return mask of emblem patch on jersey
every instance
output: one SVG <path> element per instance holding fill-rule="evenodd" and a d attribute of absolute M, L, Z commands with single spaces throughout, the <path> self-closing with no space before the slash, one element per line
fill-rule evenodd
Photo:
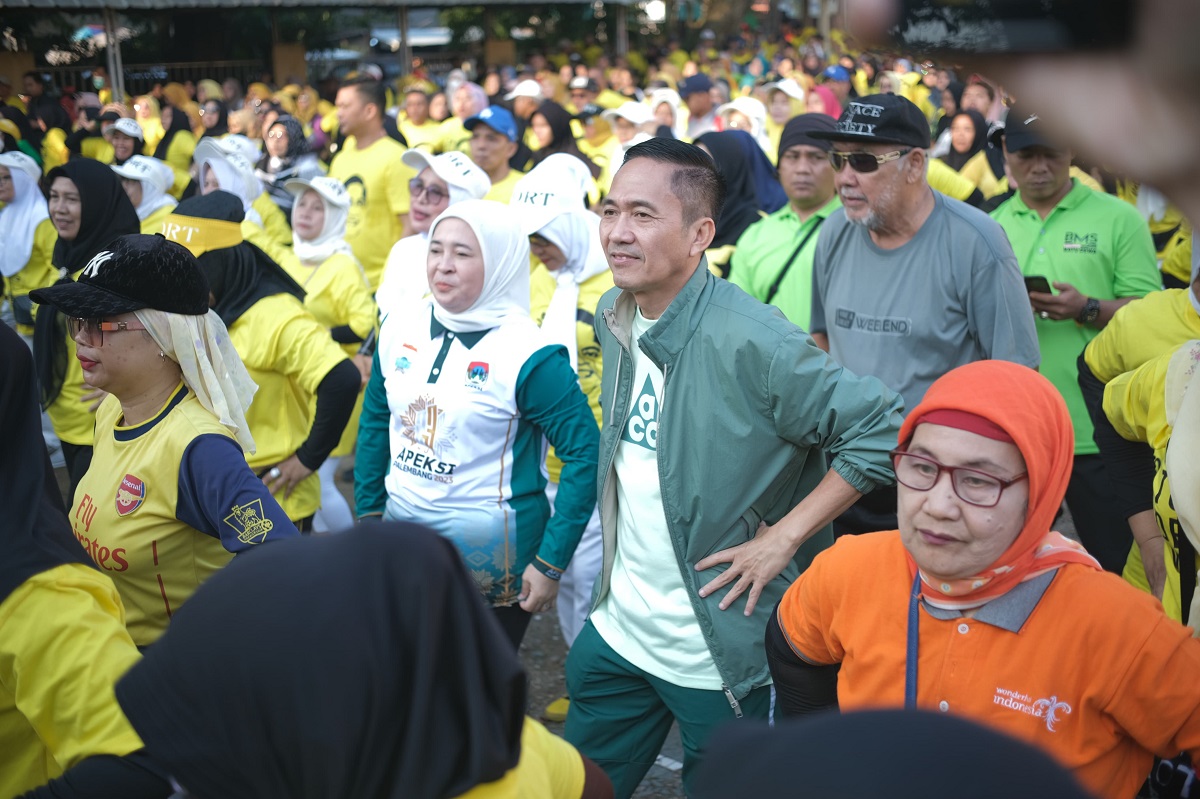
<path fill-rule="evenodd" d="M 658 402 L 651 379 L 648 375 L 640 394 L 636 399 L 628 417 L 621 436 L 622 440 L 652 451 L 657 451 Z"/>
<path fill-rule="evenodd" d="M 1063 251 L 1087 254 L 1096 254 L 1098 246 L 1098 233 L 1082 234 L 1078 234 L 1071 232 L 1066 232 L 1064 236 Z"/>
<path fill-rule="evenodd" d="M 466 375 L 467 381 L 466 386 L 482 389 L 486 383 L 490 375 L 489 364 L 485 362 L 471 362 L 468 366 Z"/>
<path fill-rule="evenodd" d="M 410 359 L 404 356 L 395 359 L 395 368 L 402 374 L 406 373 L 412 365 Z"/>
<path fill-rule="evenodd" d="M 256 499 L 246 504 L 233 507 L 231 513 L 224 518 L 224 522 L 236 531 L 238 539 L 241 543 L 254 544 L 261 543 L 273 528 L 273 521 L 264 516 L 261 499 Z"/>
<path fill-rule="evenodd" d="M 440 409 L 432 397 L 425 395 L 410 403 L 407 413 L 400 416 L 401 434 L 410 443 L 402 445 L 393 462 L 393 468 L 436 482 L 451 484 L 458 464 L 452 460 L 454 453 L 455 433 L 446 427 L 445 411 Z"/>
<path fill-rule="evenodd" d="M 1062 721 L 1064 716 L 1069 715 L 1072 711 L 1071 704 L 1059 700 L 1057 696 L 1052 696 L 1035 700 L 1029 695 L 1018 691 L 997 687 L 993 700 L 996 705 L 1028 715 L 1042 720 L 1049 732 L 1056 732 L 1056 725 Z"/>
<path fill-rule="evenodd" d="M 143 504 L 146 494 L 146 487 L 144 481 L 131 474 L 126 474 L 118 486 L 115 500 L 118 516 L 126 516 L 134 512 Z"/>

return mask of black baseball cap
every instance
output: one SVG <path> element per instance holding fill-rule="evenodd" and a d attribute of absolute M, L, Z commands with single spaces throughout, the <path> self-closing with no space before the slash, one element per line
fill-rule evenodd
<path fill-rule="evenodd" d="M 128 234 L 117 238 L 95 255 L 83 269 L 77 280 L 29 292 L 34 302 L 53 306 L 66 316 L 81 318 L 94 318 L 120 314 L 148 308 L 185 315 L 200 316 L 208 312 L 209 284 L 195 257 L 184 247 L 159 235 Z"/>
<path fill-rule="evenodd" d="M 803 145 L 812 146 L 828 152 L 831 148 L 831 142 L 813 134 L 820 133 L 829 133 L 835 130 L 836 123 L 830 116 L 820 113 L 805 113 L 792 118 L 785 125 L 781 134 L 777 158 L 777 163 L 788 149 L 794 146 Z"/>
<path fill-rule="evenodd" d="M 1044 134 L 1044 125 L 1037 113 L 1029 109 L 1015 105 L 1009 109 L 1005 126 L 998 128 L 990 134 L 990 142 L 998 148 L 1002 143 L 1010 153 L 1036 146 L 1051 148 L 1058 147 Z"/>
<path fill-rule="evenodd" d="M 929 124 L 924 115 L 917 106 L 905 98 L 892 94 L 877 94 L 850 100 L 832 131 L 814 131 L 809 134 L 812 138 L 833 141 L 896 144 L 913 147 L 929 148 L 931 143 Z"/>

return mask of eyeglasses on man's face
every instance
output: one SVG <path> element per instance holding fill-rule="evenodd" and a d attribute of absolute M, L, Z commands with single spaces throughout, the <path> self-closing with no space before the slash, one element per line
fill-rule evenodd
<path fill-rule="evenodd" d="M 877 155 L 873 153 L 863 151 L 855 152 L 845 152 L 831 151 L 828 156 L 831 164 L 835 172 L 840 172 L 845 164 L 849 164 L 852 170 L 859 173 L 872 173 L 878 170 L 881 165 L 898 159 L 911 152 L 913 148 L 908 148 Z"/>

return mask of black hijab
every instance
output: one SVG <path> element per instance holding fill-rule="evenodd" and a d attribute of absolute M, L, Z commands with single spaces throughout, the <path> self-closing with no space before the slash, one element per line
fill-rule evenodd
<path fill-rule="evenodd" d="M 106 165 L 92 159 L 76 159 L 49 171 L 44 183 L 49 190 L 58 177 L 70 178 L 80 194 L 81 212 L 79 231 L 73 240 L 58 238 L 53 250 L 52 261 L 62 274 L 57 283 L 68 281 L 111 241 L 123 235 L 140 233 L 140 223 L 136 211 L 121 185 L 119 177 Z M 41 307 L 35 321 L 34 351 L 43 407 L 47 407 L 57 398 L 66 375 L 68 353 L 65 318 L 53 307 Z"/>
<path fill-rule="evenodd" d="M 950 81 L 947 86 L 947 90 L 951 93 L 955 104 L 953 113 L 946 113 L 946 109 L 943 106 L 943 114 L 939 120 L 934 138 L 936 140 L 951 123 L 953 116 L 956 115 L 961 108 L 962 95 L 965 87 L 961 82 L 955 81 Z"/>
<path fill-rule="evenodd" d="M 165 161 L 171 143 L 176 133 L 184 131 L 191 132 L 190 122 L 185 111 L 170 105 L 164 105 L 162 110 L 171 109 L 171 123 L 164 131 L 164 135 L 154 150 L 153 157 Z"/>
<path fill-rule="evenodd" d="M 0 321 L 0 428 L 3 432 L 4 444 L 0 449 L 0 505 L 4 509 L 4 520 L 0 527 L 4 556 L 0 561 L 0 604 L 30 577 L 66 563 L 94 565 L 74 536 L 42 436 L 34 367 L 28 347 L 12 329 Z"/>
<path fill-rule="evenodd" d="M 747 228 L 762 218 L 751 165 L 737 137 L 739 133 L 750 138 L 744 131 L 708 132 L 695 140 L 695 145 L 703 144 L 711 152 L 716 165 L 726 184 L 726 198 L 720 217 L 716 222 L 716 232 L 711 248 L 733 245 Z"/>
<path fill-rule="evenodd" d="M 545 100 L 533 114 L 543 116 L 552 131 L 552 139 L 549 144 L 538 149 L 534 154 L 533 160 L 535 167 L 551 154 L 564 153 L 576 156 L 585 163 L 594 178 L 599 176 L 600 168 L 585 155 L 578 147 L 571 126 L 572 116 L 565 108 L 551 100 Z"/>
<path fill-rule="evenodd" d="M 517 764 L 525 701 L 525 678 L 514 652 L 482 601 L 456 550 L 447 540 L 417 525 L 384 523 L 353 529 L 337 536 L 287 539 L 242 555 L 212 577 L 176 613 L 167 632 L 116 685 L 117 699 L 151 755 L 193 796 L 226 799 L 439 799 L 458 795 L 479 784 L 497 780 Z"/>
<path fill-rule="evenodd" d="M 800 795 L 798 777 L 803 780 L 803 795 L 844 799 L 924 799 L 937 796 L 966 797 L 973 799 L 1089 799 L 1090 795 L 1066 768 L 1035 747 L 961 717 L 927 711 L 875 710 L 841 714 L 835 712 L 781 721 L 773 729 L 764 724 L 731 724 L 716 733 L 705 748 L 716 755 L 703 760 L 698 767 L 695 799 L 721 799 L 732 796 L 784 797 Z"/>
<path fill-rule="evenodd" d="M 303 289 L 280 266 L 258 247 L 248 242 L 243 242 L 232 247 L 204 252 L 197 260 L 207 276 L 215 302 L 213 308 L 228 328 L 247 310 L 263 298 L 278 294 L 291 294 L 302 301 L 305 295 Z M 181 202 L 173 212 L 178 215 L 240 223 L 244 218 L 243 202 L 233 194 L 218 190 L 206 195 L 191 197 Z"/>
<path fill-rule="evenodd" d="M 282 159 L 281 165 L 275 170 L 270 170 L 271 156 L 265 151 L 258 164 L 258 168 L 271 174 L 286 172 L 292 167 L 297 159 L 311 151 L 311 147 L 304 133 L 302 123 L 294 117 L 286 114 L 278 117 L 271 127 L 273 129 L 278 126 L 283 126 L 288 136 L 288 147 Z"/>
<path fill-rule="evenodd" d="M 216 103 L 218 110 L 218 116 L 216 124 L 211 128 L 206 128 L 201 138 L 222 136 L 229 133 L 228 126 L 228 111 L 225 103 L 220 100 L 210 99 L 203 104 L 207 106 L 209 102 Z"/>
<path fill-rule="evenodd" d="M 979 112 L 972 109 L 958 111 L 953 116 L 951 122 L 959 116 L 966 116 L 970 118 L 975 130 L 975 137 L 967 153 L 960 153 L 955 150 L 952 144 L 948 153 L 941 159 L 948 165 L 957 171 L 961 170 L 971 158 L 986 148 L 989 126 L 985 119 Z"/>

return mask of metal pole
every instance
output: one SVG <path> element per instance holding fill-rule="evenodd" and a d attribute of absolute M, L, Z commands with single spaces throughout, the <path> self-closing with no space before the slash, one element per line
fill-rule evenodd
<path fill-rule="evenodd" d="M 622 3 L 617 6 L 616 13 L 616 52 L 618 56 L 623 56 L 627 55 L 629 48 L 629 42 L 627 26 L 627 7 Z"/>
<path fill-rule="evenodd" d="M 106 66 L 114 102 L 124 102 L 124 84 L 119 55 L 119 43 L 117 35 L 117 20 L 115 10 L 106 6 L 103 10 L 103 24 L 105 29 L 106 51 Z"/>
<path fill-rule="evenodd" d="M 399 57 L 400 76 L 406 76 L 411 73 L 413 56 L 409 32 L 409 9 L 407 5 L 400 5 L 397 10 L 400 41 Z"/>
<path fill-rule="evenodd" d="M 115 75 L 110 75 L 110 79 L 113 83 L 113 93 L 114 101 L 124 103 L 125 99 L 125 91 L 123 58 L 119 36 L 114 33 L 113 49 L 116 65 L 116 71 Z M 116 20 L 116 16 L 114 12 L 114 23 Z"/>

